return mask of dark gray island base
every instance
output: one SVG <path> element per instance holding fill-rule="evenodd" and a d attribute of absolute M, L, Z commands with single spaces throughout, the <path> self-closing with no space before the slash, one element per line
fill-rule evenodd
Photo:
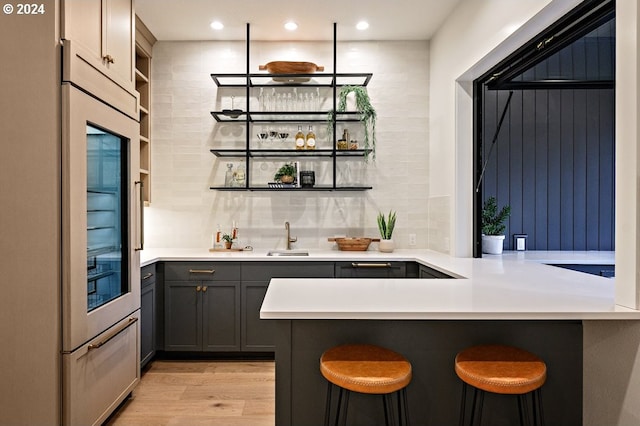
<path fill-rule="evenodd" d="M 454 371 L 454 359 L 458 351 L 476 344 L 506 344 L 520 347 L 536 354 L 546 362 L 548 371 L 547 381 L 541 390 L 546 425 L 582 425 L 582 356 L 583 346 L 581 321 L 576 320 L 306 320 L 274 320 L 277 324 L 276 355 L 276 426 L 305 426 L 322 425 L 327 384 L 319 371 L 319 359 L 323 351 L 335 345 L 349 343 L 368 343 L 384 346 L 401 353 L 413 364 L 413 379 L 408 388 L 409 412 L 411 425 L 458 425 L 462 386 Z M 483 424 L 497 426 L 511 426 L 519 423 L 516 396 L 487 394 L 484 401 Z M 348 425 L 370 426 L 384 423 L 384 417 L 380 396 L 352 394 L 349 401 Z"/>

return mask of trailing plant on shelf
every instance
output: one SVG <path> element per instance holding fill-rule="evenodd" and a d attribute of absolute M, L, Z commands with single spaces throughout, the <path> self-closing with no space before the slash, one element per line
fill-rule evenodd
<path fill-rule="evenodd" d="M 274 180 L 279 182 L 288 183 L 293 182 L 296 172 L 295 167 L 290 163 L 286 163 L 278 169 L 274 176 Z M 286 178 L 288 176 L 291 178 Z"/>
<path fill-rule="evenodd" d="M 362 86 L 357 86 L 347 85 L 342 87 L 338 95 L 338 103 L 335 111 L 330 109 L 327 116 L 327 130 L 329 135 L 333 134 L 333 128 L 336 117 L 336 112 L 346 112 L 347 98 L 350 93 L 355 94 L 355 106 L 360 115 L 360 121 L 363 125 L 364 129 L 364 138 L 365 160 L 371 159 L 375 160 L 376 150 L 376 120 L 377 116 L 375 108 L 372 105 L 367 90 Z"/>

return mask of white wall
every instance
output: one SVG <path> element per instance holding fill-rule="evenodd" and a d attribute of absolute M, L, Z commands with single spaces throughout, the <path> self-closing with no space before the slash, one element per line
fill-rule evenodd
<path fill-rule="evenodd" d="M 236 95 L 235 108 L 246 102 L 243 90 L 217 89 L 210 77 L 211 73 L 245 73 L 245 42 L 161 42 L 154 45 L 152 77 L 152 201 L 146 216 L 146 246 L 151 247 L 182 247 L 207 248 L 218 223 L 227 231 L 235 219 L 240 227 L 240 245 L 248 244 L 261 248 L 284 248 L 284 221 L 290 221 L 293 236 L 298 236 L 297 248 L 330 248 L 327 237 L 337 235 L 378 237 L 376 217 L 378 211 L 397 210 L 398 221 L 394 238 L 398 247 L 408 247 L 408 233 L 417 233 L 417 248 L 427 247 L 428 132 L 429 70 L 429 45 L 427 41 L 404 42 L 360 42 L 338 43 L 338 72 L 373 72 L 373 77 L 367 89 L 377 110 L 377 162 L 365 166 L 362 161 L 342 162 L 339 178 L 372 186 L 372 190 L 361 192 L 229 192 L 209 190 L 209 186 L 223 185 L 227 159 L 217 158 L 208 151 L 213 147 L 244 147 L 245 135 L 243 125 L 216 124 L 209 111 L 231 108 L 231 94 Z M 307 60 L 326 67 L 325 72 L 332 72 L 332 42 L 277 43 L 273 42 L 252 42 L 251 47 L 251 72 L 258 72 L 258 65 L 274 60 Z M 266 184 L 283 161 L 260 162 L 253 173 L 262 175 Z M 323 123 L 313 126 L 319 137 L 319 147 L 328 143 Z M 320 171 L 322 162 L 306 162 L 305 167 L 314 167 L 318 178 L 328 173 Z M 353 138 L 363 141 L 355 123 L 349 126 Z M 286 126 L 291 146 L 297 125 Z M 272 127 L 259 125 L 252 133 Z"/>

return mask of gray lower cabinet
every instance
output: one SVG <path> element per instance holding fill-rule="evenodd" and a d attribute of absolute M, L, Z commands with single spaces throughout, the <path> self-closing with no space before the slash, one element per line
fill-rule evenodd
<path fill-rule="evenodd" d="M 165 282 L 164 287 L 165 309 L 164 350 L 169 351 L 240 351 L 240 267 L 238 263 L 186 262 L 167 262 L 165 266 Z"/>
<path fill-rule="evenodd" d="M 419 278 L 454 278 L 444 273 L 437 270 L 424 265 L 419 265 Z"/>
<path fill-rule="evenodd" d="M 335 278 L 406 278 L 406 262 L 365 261 L 356 262 L 335 262 Z"/>
<path fill-rule="evenodd" d="M 242 351 L 265 352 L 273 352 L 275 348 L 275 321 L 260 320 L 260 309 L 271 278 L 333 278 L 334 272 L 334 262 L 244 262 L 242 266 Z"/>
<path fill-rule="evenodd" d="M 140 366 L 143 367 L 152 359 L 156 352 L 156 319 L 157 315 L 156 304 L 156 271 L 155 264 L 142 267 L 141 272 L 141 296 L 140 319 Z"/>

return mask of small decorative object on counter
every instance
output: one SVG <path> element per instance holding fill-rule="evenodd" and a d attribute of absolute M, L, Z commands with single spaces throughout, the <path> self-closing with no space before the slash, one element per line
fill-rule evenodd
<path fill-rule="evenodd" d="M 482 252 L 488 254 L 502 254 L 503 249 L 505 225 L 504 223 L 509 215 L 511 210 L 509 205 L 504 205 L 500 211 L 498 210 L 496 197 L 491 196 L 484 203 L 482 211 Z"/>
<path fill-rule="evenodd" d="M 396 220 L 396 212 L 390 211 L 386 220 L 383 213 L 379 212 L 377 219 L 378 226 L 381 236 L 381 240 L 379 244 L 379 251 L 384 252 L 393 252 L 395 247 L 394 243 L 392 239 L 392 234 L 395 226 Z"/>
<path fill-rule="evenodd" d="M 228 234 L 224 234 L 222 235 L 222 239 L 224 242 L 225 248 L 227 249 L 231 249 L 233 244 L 233 239 L 232 235 Z"/>

